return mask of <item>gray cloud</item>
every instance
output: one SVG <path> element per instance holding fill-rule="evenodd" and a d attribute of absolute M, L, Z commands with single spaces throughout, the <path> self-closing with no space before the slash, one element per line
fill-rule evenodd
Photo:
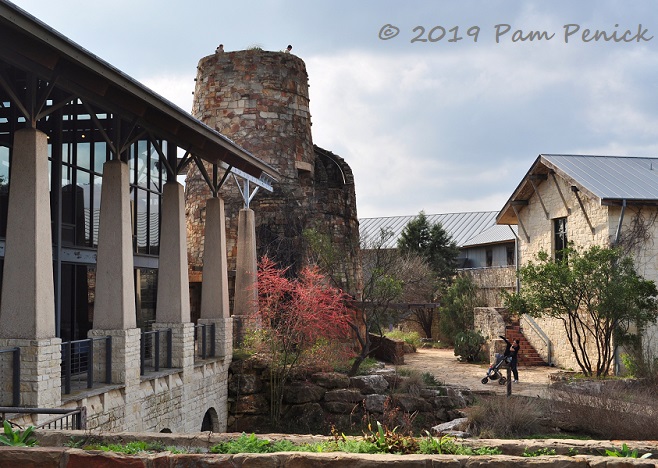
<path fill-rule="evenodd" d="M 540 152 L 639 155 L 658 155 L 658 95 L 655 88 L 658 69 L 658 13 L 653 1 L 571 0 L 540 1 L 476 0 L 467 2 L 364 0 L 359 2 L 253 1 L 158 2 L 147 0 L 91 4 L 78 0 L 59 2 L 23 0 L 17 4 L 182 107 L 190 110 L 196 63 L 222 42 L 228 51 L 259 44 L 267 50 L 281 50 L 290 42 L 295 53 L 305 60 L 310 76 L 314 142 L 344 157 L 356 173 L 358 213 L 363 217 L 439 212 L 499 210 Z M 642 24 L 657 36 L 647 43 L 584 43 L 575 36 L 565 45 L 563 24 L 576 23 L 586 28 L 624 31 Z M 462 34 L 473 24 L 481 28 L 477 44 L 467 37 L 460 42 L 411 43 L 414 26 L 460 26 Z M 555 32 L 553 40 L 511 43 L 511 35 L 516 29 Z M 377 35 L 382 26 L 389 23 L 401 28 L 399 37 L 382 42 Z M 511 30 L 498 45 L 494 41 L 495 24 L 510 24 Z"/>

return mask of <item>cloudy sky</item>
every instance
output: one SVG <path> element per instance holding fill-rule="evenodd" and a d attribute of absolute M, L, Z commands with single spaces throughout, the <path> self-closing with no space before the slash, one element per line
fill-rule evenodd
<path fill-rule="evenodd" d="M 223 43 L 227 52 L 257 45 L 267 50 L 282 50 L 291 43 L 295 54 L 304 59 L 309 74 L 314 143 L 345 158 L 355 173 L 359 217 L 410 215 L 423 210 L 427 213 L 500 210 L 539 153 L 599 154 L 658 156 L 658 11 L 655 0 L 614 1 L 610 0 L 403 0 L 231 0 L 113 0 L 105 3 L 82 0 L 16 0 L 15 4 L 189 112 L 197 61 Z"/>

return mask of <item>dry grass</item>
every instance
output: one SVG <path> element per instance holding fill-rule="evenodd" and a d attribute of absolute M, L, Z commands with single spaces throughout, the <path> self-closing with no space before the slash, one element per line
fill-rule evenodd
<path fill-rule="evenodd" d="M 658 392 L 658 386 L 654 383 L 634 381 L 569 381 L 551 388 L 551 419 L 556 426 L 568 431 L 588 434 L 594 437 L 604 439 L 653 440 L 658 439 L 658 402 L 655 396 Z"/>
<path fill-rule="evenodd" d="M 546 401 L 540 399 L 514 396 L 508 397 L 500 395 L 484 398 L 469 411 L 469 425 L 468 430 L 475 435 L 484 438 L 497 438 L 520 437 L 541 433 L 545 427 L 547 405 Z"/>

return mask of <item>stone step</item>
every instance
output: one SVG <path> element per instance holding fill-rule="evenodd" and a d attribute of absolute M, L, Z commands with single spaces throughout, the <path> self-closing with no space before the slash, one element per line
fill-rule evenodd
<path fill-rule="evenodd" d="M 519 340 L 518 365 L 523 366 L 541 366 L 548 365 L 530 343 L 527 340 L 523 334 L 520 326 L 517 322 L 506 326 L 505 337 L 510 341 L 518 339 Z"/>

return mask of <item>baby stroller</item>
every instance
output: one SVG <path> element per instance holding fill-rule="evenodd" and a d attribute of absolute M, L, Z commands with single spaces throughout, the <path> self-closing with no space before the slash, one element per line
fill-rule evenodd
<path fill-rule="evenodd" d="M 489 380 L 498 380 L 499 385 L 506 385 L 507 379 L 500 371 L 501 368 L 505 368 L 511 361 L 511 356 L 505 356 L 504 354 L 496 353 L 495 356 L 495 361 L 490 366 L 485 377 L 481 380 L 482 384 L 487 384 Z"/>

